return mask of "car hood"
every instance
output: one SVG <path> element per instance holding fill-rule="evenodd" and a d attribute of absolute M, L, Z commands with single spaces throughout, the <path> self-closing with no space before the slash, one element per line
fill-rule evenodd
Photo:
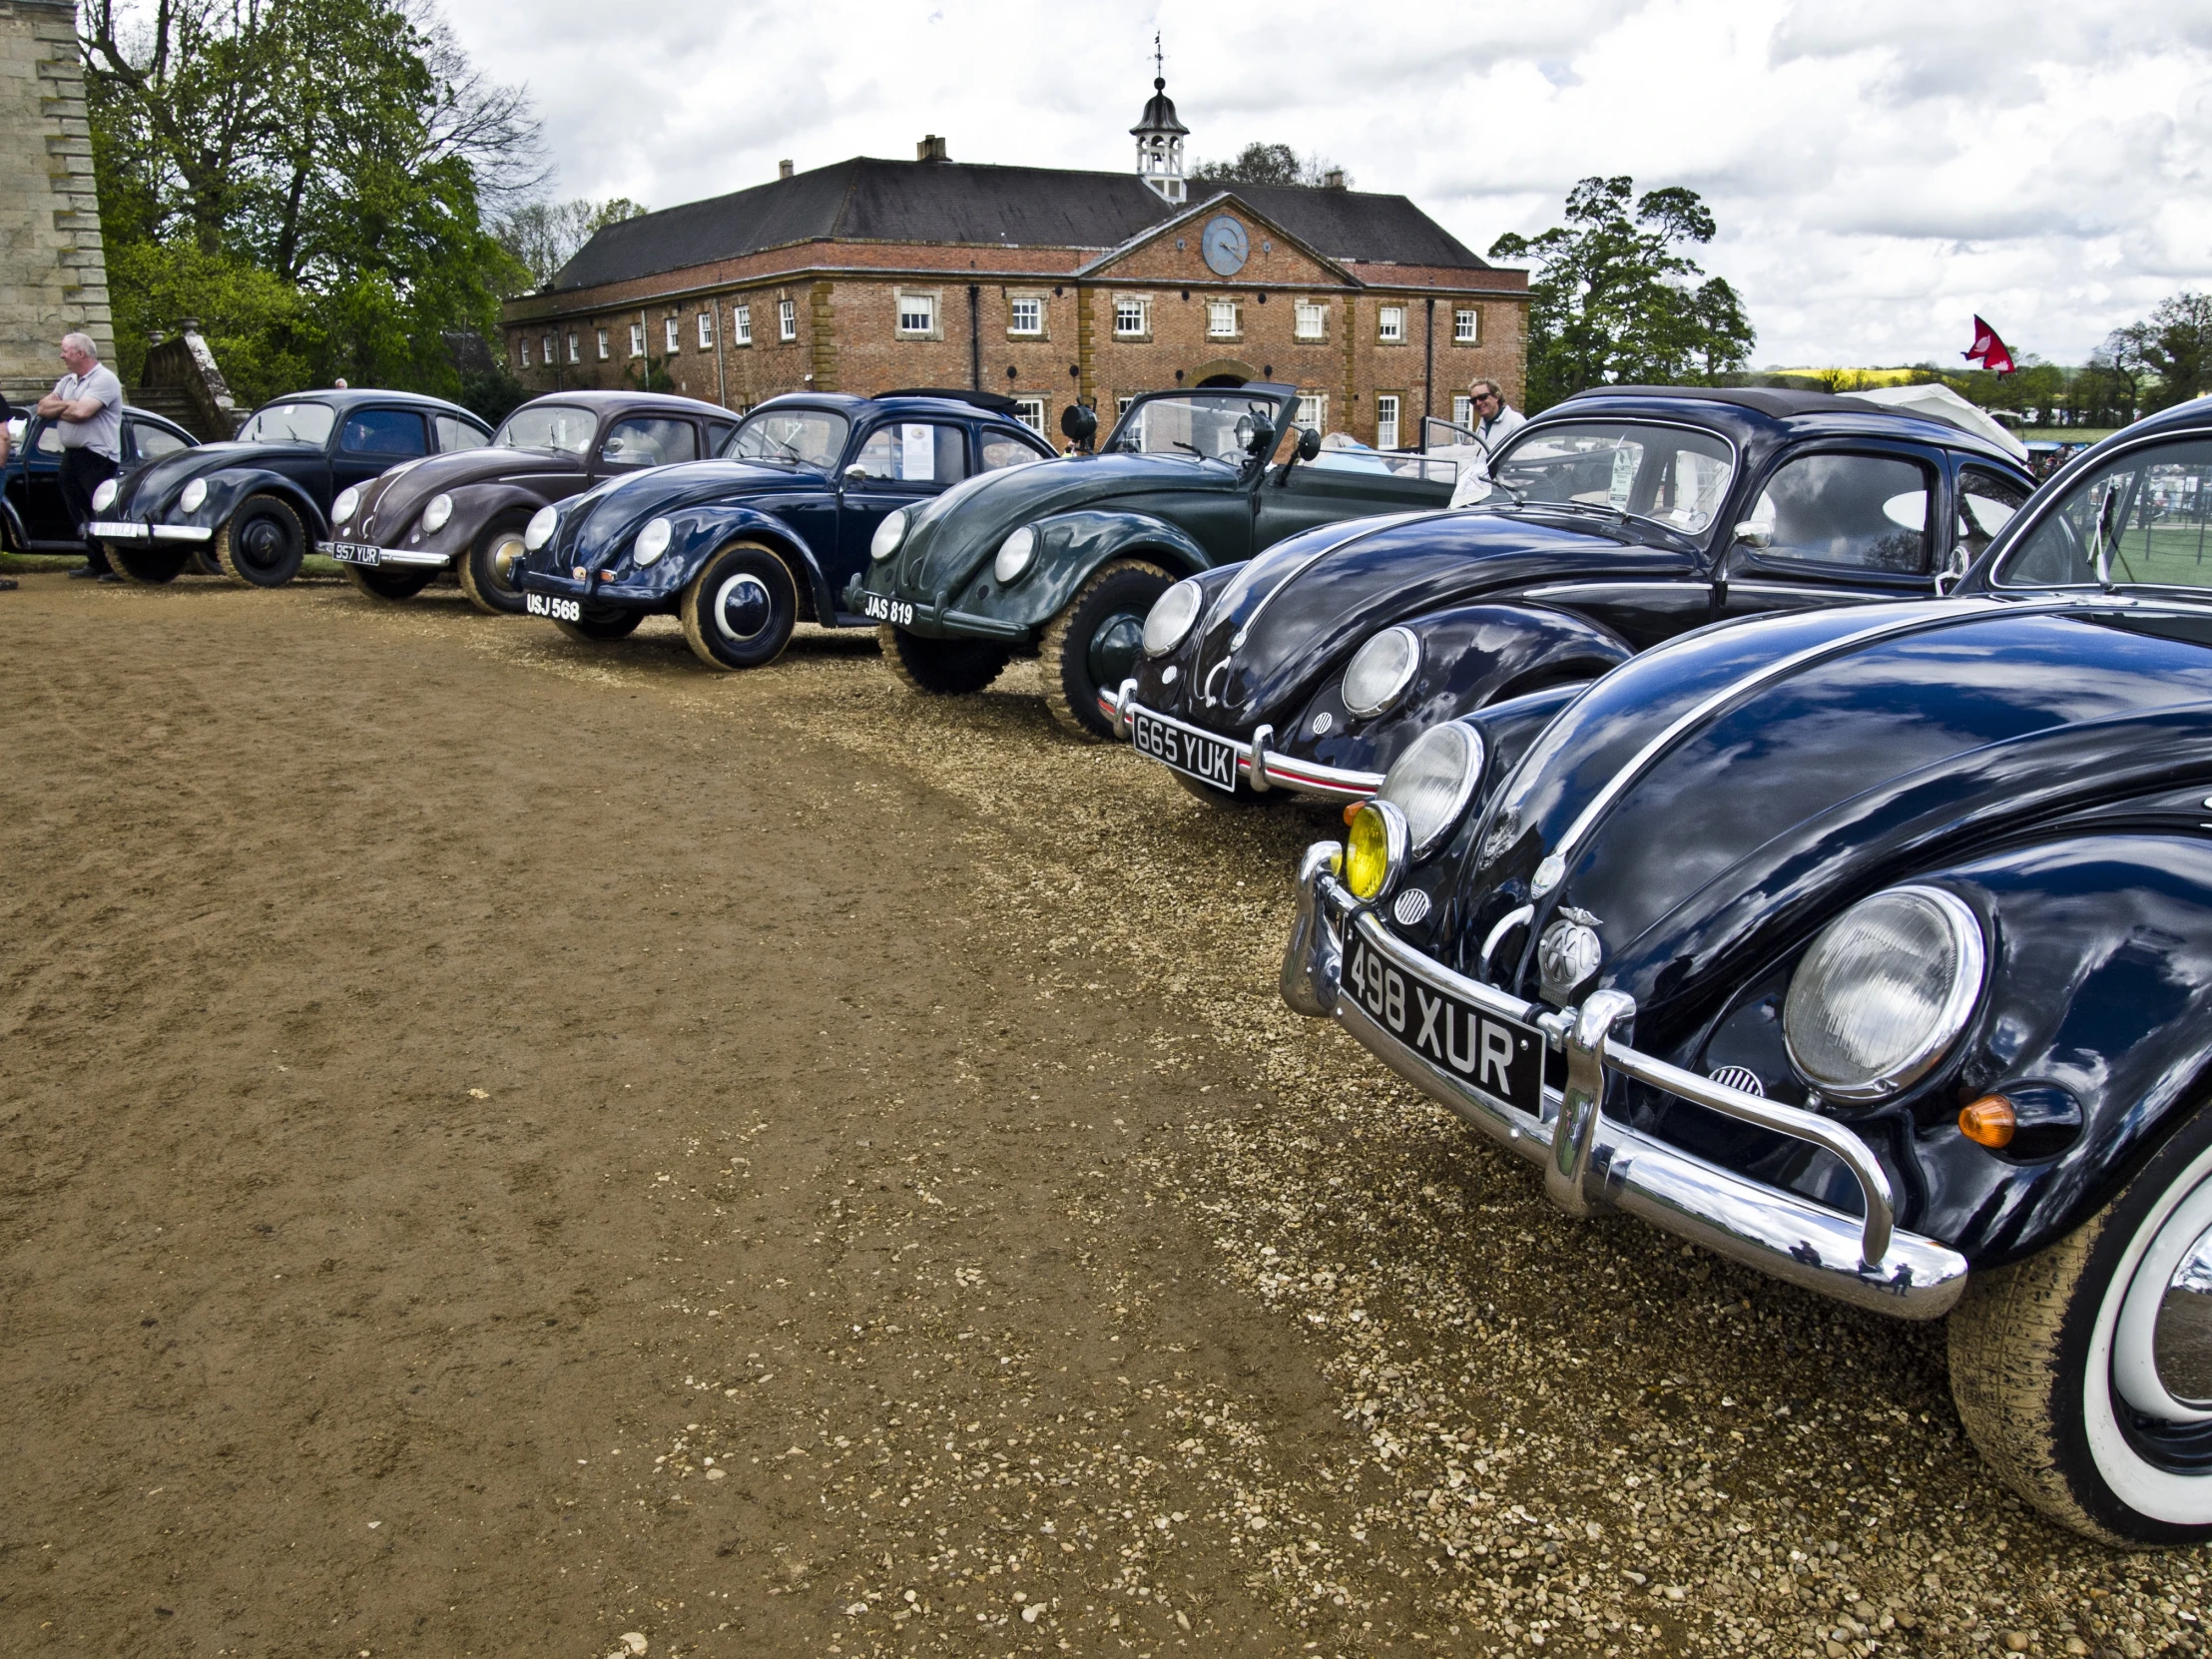
<path fill-rule="evenodd" d="M 365 535 L 394 534 L 413 524 L 426 502 L 437 494 L 477 484 L 555 474 L 577 476 L 585 470 L 584 458 L 536 450 L 526 451 L 481 447 L 426 457 L 393 468 L 361 486 L 361 502 L 348 528 Z"/>
<path fill-rule="evenodd" d="M 1287 539 L 1249 562 L 1215 600 L 1201 623 L 1191 684 L 1208 688 L 1217 701 L 1208 720 L 1239 728 L 1288 711 L 1365 640 L 1390 623 L 1505 587 L 1599 570 L 1618 574 L 1648 560 L 1660 576 L 1695 575 L 1695 555 L 1629 541 L 1606 520 L 1480 510 L 1394 515 L 1321 527 Z"/>
<path fill-rule="evenodd" d="M 545 554 L 557 565 L 600 566 L 626 549 L 640 528 L 652 518 L 705 503 L 829 489 L 828 479 L 816 472 L 730 460 L 702 460 L 652 468 L 615 477 L 574 498 L 562 509 L 560 534 Z"/>
<path fill-rule="evenodd" d="M 2193 763 L 2212 775 L 2212 617 L 2199 610 L 2074 601 L 1944 601 L 1810 613 L 1707 629 L 1637 658 L 1600 680 L 1550 726 L 1491 800 L 1458 882 L 1460 965 L 1473 968 L 1480 938 L 1514 905 L 1536 903 L 1519 971 L 1523 989 L 1534 990 L 1533 942 L 1562 906 L 1593 918 L 1605 955 L 1597 982 L 1629 991 L 1651 1022 L 1738 978 L 1755 958 L 1938 854 L 1947 861 L 2038 820 L 2141 793 L 2146 781 L 2182 777 Z"/>
<path fill-rule="evenodd" d="M 1120 499 L 1143 511 L 1145 497 L 1240 489 L 1241 479 L 1223 464 L 1143 454 L 1109 453 L 1066 457 L 992 471 L 963 482 L 932 501 L 915 516 L 895 556 L 896 591 L 935 603 L 959 588 L 1014 529 L 1047 516 Z"/>
<path fill-rule="evenodd" d="M 153 461 L 137 470 L 131 479 L 129 500 L 117 503 L 121 510 L 148 510 L 164 504 L 190 479 L 234 467 L 265 467 L 284 461 L 319 460 L 324 452 L 315 445 L 218 442 L 181 450 Z"/>

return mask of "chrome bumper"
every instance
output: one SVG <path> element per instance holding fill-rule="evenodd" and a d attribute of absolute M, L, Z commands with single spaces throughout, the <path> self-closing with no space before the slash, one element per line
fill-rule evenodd
<path fill-rule="evenodd" d="M 206 527 L 140 523 L 131 521 L 93 521 L 88 528 L 88 533 L 104 541 L 139 540 L 163 540 L 203 543 L 213 540 L 214 530 Z"/>
<path fill-rule="evenodd" d="M 1766 1274 L 1868 1310 L 1915 1321 L 1941 1317 L 1962 1294 L 1969 1266 L 1960 1255 L 1935 1240 L 1895 1231 L 1889 1181 L 1869 1147 L 1846 1128 L 1819 1115 L 1750 1095 L 1608 1040 L 1612 1026 L 1634 1015 L 1634 1000 L 1619 992 L 1595 991 L 1581 1008 L 1554 1012 L 1452 973 L 1392 936 L 1336 878 L 1338 842 L 1310 846 L 1301 865 L 1296 921 L 1282 969 L 1282 993 L 1294 1011 L 1335 1019 L 1395 1072 L 1500 1142 L 1545 1168 L 1546 1197 L 1572 1215 L 1621 1210 Z M 1564 1090 L 1545 1086 L 1540 1120 L 1492 1097 L 1392 1036 L 1341 982 L 1345 928 L 1352 926 L 1384 962 L 1482 1009 L 1538 1027 L 1567 1060 Z M 1863 1221 L 1706 1162 L 1604 1114 L 1603 1101 L 1614 1076 L 1632 1079 L 1706 1108 L 1827 1149 L 1853 1171 L 1866 1201 Z"/>
<path fill-rule="evenodd" d="M 378 566 L 387 566 L 443 569 L 452 563 L 452 555 L 448 554 L 378 547 Z M 318 542 L 314 544 L 314 551 L 321 556 L 336 558 L 332 550 L 338 543 Z"/>
<path fill-rule="evenodd" d="M 1377 793 L 1383 781 L 1384 774 L 1333 768 L 1287 756 L 1267 748 L 1274 729 L 1263 724 L 1239 750 L 1237 772 L 1258 794 L 1279 786 L 1300 793 L 1340 801 L 1365 801 Z M 1130 678 L 1112 693 L 1100 692 L 1099 705 L 1119 741 L 1131 741 L 1130 715 L 1139 710 L 1160 724 L 1218 742 L 1228 741 L 1223 736 L 1158 713 L 1135 702 L 1136 681 Z"/>

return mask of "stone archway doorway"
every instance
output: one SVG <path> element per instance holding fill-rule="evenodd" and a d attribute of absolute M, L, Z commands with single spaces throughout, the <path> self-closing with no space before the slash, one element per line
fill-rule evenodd
<path fill-rule="evenodd" d="M 1190 379 L 1198 387 L 1236 388 L 1261 378 L 1259 371 L 1252 365 L 1240 359 L 1213 359 L 1199 365 L 1190 372 Z"/>

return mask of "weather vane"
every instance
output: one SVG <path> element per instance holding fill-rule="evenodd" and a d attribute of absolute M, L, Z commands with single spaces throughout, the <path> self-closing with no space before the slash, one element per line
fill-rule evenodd
<path fill-rule="evenodd" d="M 1164 80 L 1164 55 L 1162 50 L 1160 33 L 1156 31 L 1155 42 L 1156 79 Z"/>

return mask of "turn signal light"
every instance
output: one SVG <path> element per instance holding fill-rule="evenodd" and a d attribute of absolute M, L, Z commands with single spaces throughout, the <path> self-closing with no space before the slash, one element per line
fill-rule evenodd
<path fill-rule="evenodd" d="M 1347 804 L 1343 810 L 1343 821 L 1348 827 L 1352 825 L 1361 807 L 1365 803 L 1356 801 Z"/>
<path fill-rule="evenodd" d="M 1958 1121 L 1961 1133 L 1975 1143 L 1992 1150 L 2007 1147 L 2014 1137 L 2016 1126 L 2015 1112 L 2010 1102 L 2000 1095 L 1988 1095 L 1975 1100 L 1961 1110 Z"/>

